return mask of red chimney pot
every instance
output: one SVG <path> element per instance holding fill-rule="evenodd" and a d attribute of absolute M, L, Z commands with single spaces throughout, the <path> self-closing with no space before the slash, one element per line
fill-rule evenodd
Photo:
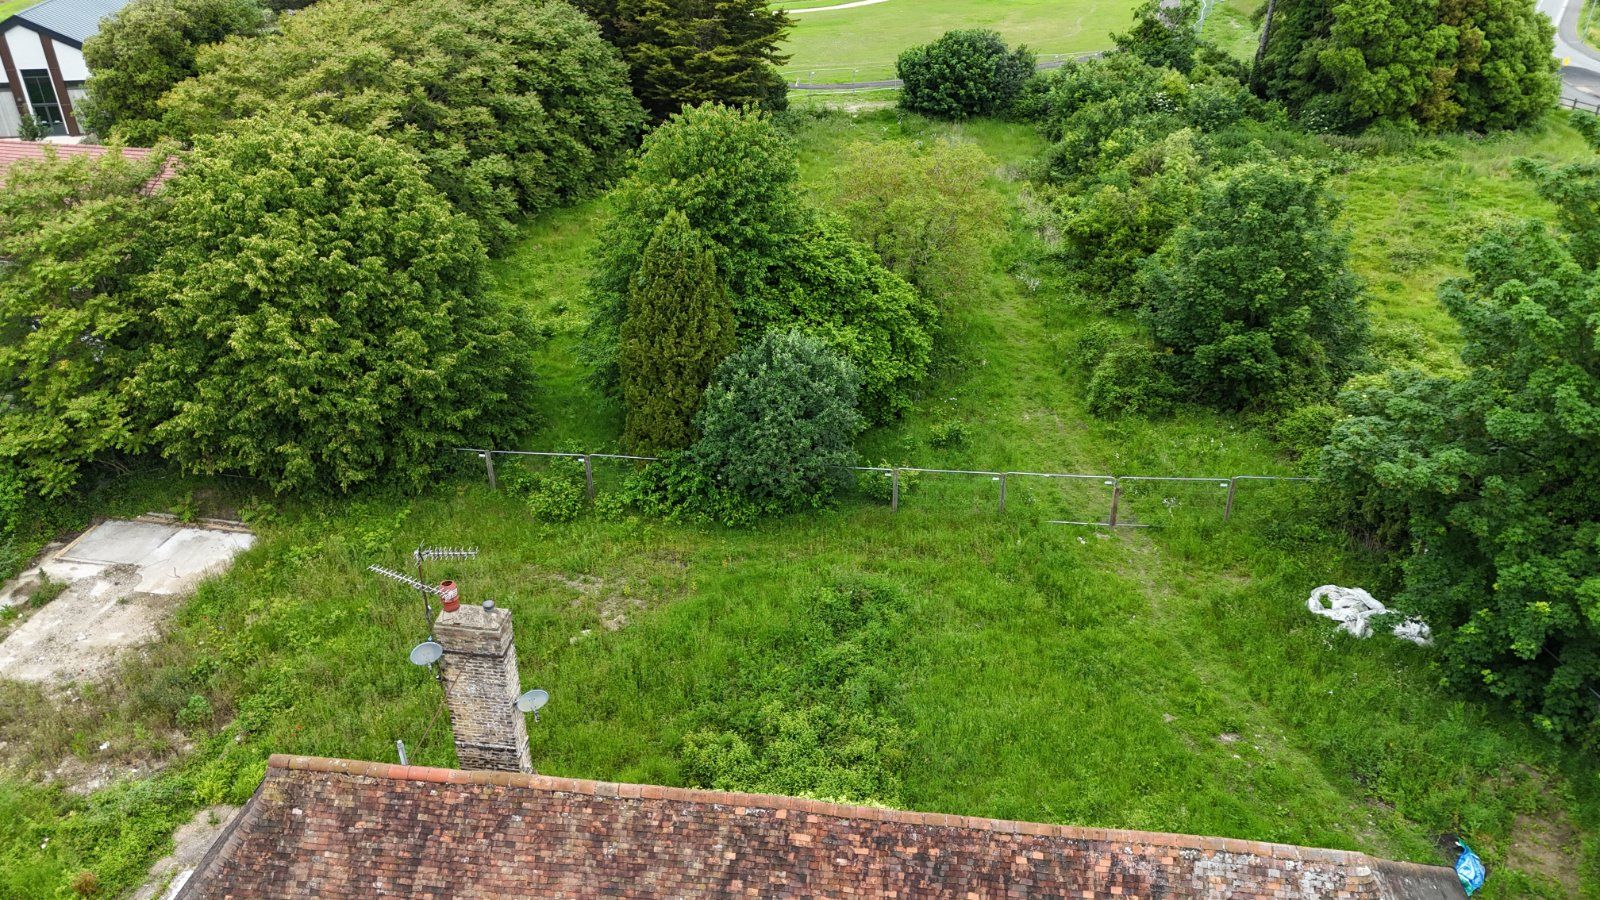
<path fill-rule="evenodd" d="M 455 612 L 459 607 L 459 593 L 456 582 L 447 580 L 440 583 L 439 588 L 443 611 L 448 612 Z"/>

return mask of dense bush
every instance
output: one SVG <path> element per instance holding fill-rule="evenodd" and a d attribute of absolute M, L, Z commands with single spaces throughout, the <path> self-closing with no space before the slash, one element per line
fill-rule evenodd
<path fill-rule="evenodd" d="M 1161 0 L 1144 0 L 1134 12 L 1134 25 L 1128 32 L 1112 36 L 1118 50 L 1135 56 L 1150 66 L 1173 69 L 1186 74 L 1192 69 L 1201 50 L 1205 45 L 1200 36 L 1199 22 L 1200 0 L 1183 0 L 1169 7 Z"/>
<path fill-rule="evenodd" d="M 591 21 L 565 2 L 491 3 L 486 0 L 442 0 L 422 9 L 394 0 L 325 0 L 281 20 L 279 31 L 257 38 L 232 38 L 199 54 L 199 76 L 177 86 L 164 100 L 166 129 L 184 139 L 227 130 L 233 121 L 268 112 L 296 112 L 320 126 L 337 125 L 391 137 L 418 152 L 432 184 L 483 228 L 491 246 L 509 238 L 514 218 L 584 195 L 614 177 L 637 133 L 642 114 L 628 88 L 625 66 Z"/>
<path fill-rule="evenodd" d="M 1336 205 L 1317 178 L 1278 164 L 1250 164 L 1208 188 L 1197 213 L 1140 273 L 1147 303 L 1145 315 L 1158 346 L 1174 356 L 1174 375 L 1194 400 L 1224 408 L 1264 406 L 1328 396 L 1361 364 L 1368 330 L 1361 283 L 1347 268 L 1348 237 L 1335 228 Z"/>
<path fill-rule="evenodd" d="M 114 152 L 95 160 L 85 157 L 17 164 L 8 171 L 0 203 L 0 331 L 0 466 L 32 493 L 55 498 L 74 487 L 84 464 L 140 449 L 144 441 L 122 384 L 149 338 L 147 311 L 127 297 L 127 287 L 148 262 L 151 226 L 166 198 L 142 198 L 141 189 L 162 164 L 160 159 L 136 163 Z"/>
<path fill-rule="evenodd" d="M 629 286 L 642 261 L 645 248 L 657 228 L 672 211 L 679 211 L 707 242 L 741 326 L 747 318 L 744 311 L 749 298 L 760 295 L 772 280 L 785 244 L 801 231 L 808 217 L 795 189 L 798 172 L 795 150 L 765 116 L 718 105 L 705 105 L 684 111 L 647 135 L 633 171 L 612 193 L 613 211 L 597 241 L 592 282 L 594 317 L 584 348 L 600 384 L 614 393 L 618 388 L 617 339 L 626 310 Z"/>
<path fill-rule="evenodd" d="M 471 224 L 425 181 L 415 155 L 394 141 L 336 127 L 254 121 L 230 135 L 204 139 L 164 190 L 169 206 L 158 232 L 159 255 L 137 288 L 153 319 L 158 350 L 142 359 L 129 388 L 153 423 L 152 437 L 162 454 L 197 472 L 241 472 L 262 478 L 277 489 L 345 489 L 387 474 L 415 480 L 441 463 L 441 447 L 490 444 L 520 435 L 531 423 L 526 396 L 533 383 L 525 325 L 482 293 L 485 257 Z"/>
<path fill-rule="evenodd" d="M 642 261 L 630 284 L 626 316 L 621 326 L 619 363 L 625 412 L 624 442 L 636 452 L 648 453 L 687 448 L 695 438 L 693 422 L 704 391 L 719 363 L 734 349 L 734 320 L 710 250 L 682 213 L 673 211 L 661 222 L 644 251 Z"/>
<path fill-rule="evenodd" d="M 1600 635 L 1594 614 L 1600 603 L 1600 523 L 1593 514 L 1600 499 L 1600 355 L 1594 324 L 1600 320 L 1600 282 L 1592 269 L 1580 266 L 1542 224 L 1532 223 L 1491 234 L 1468 253 L 1466 277 L 1444 285 L 1439 297 L 1462 328 L 1465 377 L 1448 378 L 1405 372 L 1363 381 L 1340 398 L 1348 418 L 1338 424 L 1321 458 L 1322 473 L 1356 521 L 1389 538 L 1402 561 L 1403 588 L 1391 605 L 1424 618 L 1432 626 L 1451 681 L 1507 699 L 1541 726 L 1593 746 L 1600 738 L 1594 689 L 1600 682 Z"/>
<path fill-rule="evenodd" d="M 789 59 L 780 50 L 791 22 L 785 12 L 763 0 L 576 0 L 577 5 L 599 22 L 606 38 L 618 46 L 630 70 L 635 92 L 654 121 L 660 121 L 685 108 L 709 102 L 779 111 L 787 107 L 787 85 L 776 67 Z"/>
<path fill-rule="evenodd" d="M 1142 262 L 1163 245 L 1175 228 L 1187 221 L 1198 205 L 1205 173 L 1194 131 L 1185 128 L 1121 160 L 1100 174 L 1096 184 L 1058 193 L 1053 197 L 1054 222 L 1061 239 L 1055 254 L 1071 265 L 1083 285 L 1102 293 L 1116 304 L 1132 304 L 1138 298 L 1132 282 Z"/>
<path fill-rule="evenodd" d="M 974 116 L 988 116 L 1007 110 L 1022 92 L 1024 83 L 1034 74 L 1035 58 L 1025 47 L 1009 49 L 997 32 L 982 30 L 958 30 L 948 32 L 933 43 L 905 50 L 897 59 L 897 73 L 903 84 L 899 102 L 903 109 L 935 117 L 959 119 Z"/>
<path fill-rule="evenodd" d="M 781 793 L 860 803 L 895 805 L 902 803 L 900 769 L 907 762 L 908 732 L 889 711 L 897 687 L 888 674 L 903 642 L 908 603 L 898 592 L 873 584 L 847 583 L 825 590 L 806 606 L 807 616 L 789 632 L 792 638 L 772 654 L 784 664 L 752 668 L 740 674 L 737 690 L 723 691 L 694 710 L 681 752 L 690 782 L 709 789 Z"/>
<path fill-rule="evenodd" d="M 544 469 L 510 468 L 500 477 L 500 483 L 508 493 L 523 499 L 534 519 L 550 523 L 565 523 L 577 519 L 588 505 L 587 484 L 582 459 L 559 457 L 549 459 Z"/>
<path fill-rule="evenodd" d="M 1175 70 L 1153 67 L 1131 53 L 1115 53 L 1095 60 L 1073 61 L 1036 79 L 1022 107 L 1028 116 L 1039 120 L 1052 146 L 1044 156 L 1045 177 L 1053 182 L 1081 188 L 1129 158 L 1143 153 L 1176 132 L 1188 127 L 1207 134 L 1265 116 L 1261 107 L 1239 80 L 1206 64 L 1198 66 L 1187 76 Z"/>
<path fill-rule="evenodd" d="M 912 386 L 922 377 L 931 358 L 931 331 L 936 315 L 933 306 L 847 234 L 844 224 L 805 205 L 796 191 L 797 167 L 794 149 L 775 131 L 765 114 L 712 105 L 688 109 L 648 136 L 635 171 L 614 191 L 614 213 L 598 241 L 593 288 L 595 313 L 585 344 L 600 386 L 616 394 L 620 385 L 617 351 L 630 283 L 641 264 L 645 246 L 663 219 L 676 209 L 707 243 L 731 302 L 741 344 L 772 330 L 796 327 L 819 338 L 846 357 L 861 374 L 864 411 L 875 420 L 889 419 L 910 404 Z"/>
<path fill-rule="evenodd" d="M 254 35 L 263 25 L 267 14 L 257 0 L 134 0 L 101 21 L 98 31 L 83 44 L 84 60 L 92 74 L 86 85 L 87 98 L 80 115 L 88 129 L 103 136 L 113 135 L 136 145 L 148 145 L 161 135 L 159 101 L 175 84 L 196 74 L 198 48 L 218 42 L 231 35 Z"/>
<path fill-rule="evenodd" d="M 1309 126 L 1323 130 L 1359 129 L 1375 123 L 1419 126 L 1428 130 L 1513 128 L 1532 121 L 1556 101 L 1559 91 L 1556 62 L 1551 58 L 1552 26 L 1529 0 L 1465 0 L 1443 3 L 1432 0 L 1375 0 L 1359 3 L 1330 0 L 1276 0 L 1265 51 L 1255 77 L 1266 95 L 1284 100 Z"/>
<path fill-rule="evenodd" d="M 697 463 L 719 487 L 751 500 L 771 512 L 821 502 L 843 479 L 839 467 L 855 464 L 854 440 L 865 423 L 857 410 L 858 375 L 853 366 L 815 339 L 794 331 L 773 331 L 724 362 L 706 393 L 697 420 L 700 438 L 691 451 Z"/>
<path fill-rule="evenodd" d="M 1130 343 L 1111 347 L 1094 366 L 1086 391 L 1086 404 L 1091 413 L 1102 416 L 1129 414 L 1157 416 L 1168 414 L 1179 401 L 1180 392 L 1170 371 L 1169 357 L 1153 352 L 1148 346 Z"/>
<path fill-rule="evenodd" d="M 978 274 L 985 270 L 1001 216 L 1000 204 L 994 193 L 981 188 L 994 172 L 995 162 L 971 142 L 941 140 L 915 143 L 900 141 L 856 144 L 850 148 L 843 167 L 835 174 L 839 189 L 837 208 L 849 224 L 852 235 L 870 247 L 884 264 L 945 310 L 974 288 Z"/>

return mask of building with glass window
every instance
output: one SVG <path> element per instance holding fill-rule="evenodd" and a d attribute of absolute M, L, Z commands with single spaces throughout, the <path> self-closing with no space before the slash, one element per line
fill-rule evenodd
<path fill-rule="evenodd" d="M 74 112 L 74 104 L 83 97 L 83 85 L 89 75 L 81 50 L 84 42 L 97 32 L 101 19 L 123 7 L 129 0 L 44 0 L 0 21 L 0 137 L 18 137 L 24 115 L 31 115 L 47 134 L 66 137 L 82 134 Z"/>

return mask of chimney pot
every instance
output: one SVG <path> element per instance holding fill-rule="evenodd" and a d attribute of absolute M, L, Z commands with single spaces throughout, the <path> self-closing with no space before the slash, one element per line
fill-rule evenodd
<path fill-rule="evenodd" d="M 495 604 L 493 600 L 485 600 L 482 605 L 483 609 L 487 610 L 491 610 L 495 609 Z"/>

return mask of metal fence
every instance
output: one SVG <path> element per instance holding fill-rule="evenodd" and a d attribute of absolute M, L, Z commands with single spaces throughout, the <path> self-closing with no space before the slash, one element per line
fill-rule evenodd
<path fill-rule="evenodd" d="M 992 504 L 1000 512 L 1021 507 L 1036 509 L 1049 524 L 1118 528 L 1158 528 L 1187 517 L 1220 515 L 1224 523 L 1233 520 L 1239 500 L 1255 485 L 1296 485 L 1314 480 L 1306 477 L 1247 475 L 1208 477 L 1178 476 L 1124 476 L 1071 473 L 943 469 L 912 467 L 847 467 L 858 479 L 886 478 L 887 490 L 880 484 L 865 494 L 885 498 L 889 508 L 898 512 L 912 491 L 944 507 L 970 503 L 981 508 Z M 618 454 L 457 448 L 458 452 L 474 454 L 482 460 L 490 489 L 499 488 L 495 458 L 574 459 L 582 462 L 587 497 L 591 502 L 596 498 L 596 463 L 644 464 L 659 461 L 658 457 Z M 1104 509 L 1101 519 L 1092 515 Z"/>

